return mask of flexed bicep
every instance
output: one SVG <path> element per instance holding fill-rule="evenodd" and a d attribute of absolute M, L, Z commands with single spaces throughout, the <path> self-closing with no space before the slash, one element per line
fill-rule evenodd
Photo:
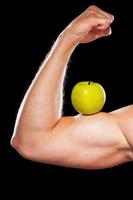
<path fill-rule="evenodd" d="M 43 140 L 43 133 L 41 138 L 40 136 L 40 142 L 38 141 L 32 157 L 32 160 L 39 162 L 47 163 L 57 165 L 69 167 L 91 169 L 95 169 L 111 167 L 125 162 L 129 161 L 128 152 L 128 144 L 123 135 L 121 131 L 115 121 L 106 113 L 100 113 L 90 116 L 83 116 L 79 115 L 75 117 L 63 117 L 52 131 L 48 134 L 49 136 L 47 140 L 45 136 Z"/>

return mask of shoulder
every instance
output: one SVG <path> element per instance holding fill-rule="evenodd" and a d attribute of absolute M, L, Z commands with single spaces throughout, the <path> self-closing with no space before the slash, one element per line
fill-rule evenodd
<path fill-rule="evenodd" d="M 127 105 L 129 106 L 125 106 L 115 110 L 109 113 L 111 113 L 117 115 L 122 115 L 120 116 L 128 117 L 130 114 L 130 118 L 133 114 L 133 105 Z"/>
<path fill-rule="evenodd" d="M 129 105 L 129 106 L 124 107 L 112 112 L 113 117 L 114 117 L 123 133 L 125 136 L 128 142 L 132 148 L 133 150 L 133 105 Z"/>
<path fill-rule="evenodd" d="M 131 126 L 129 127 L 132 128 L 132 133 L 133 131 L 133 105 L 128 105 L 130 106 L 126 106 L 111 112 L 110 114 L 112 115 L 119 125 L 123 128 L 127 126 L 127 127 Z"/>

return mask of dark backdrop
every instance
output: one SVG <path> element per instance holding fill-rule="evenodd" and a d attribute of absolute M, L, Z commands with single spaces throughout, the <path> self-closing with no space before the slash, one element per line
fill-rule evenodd
<path fill-rule="evenodd" d="M 27 186 L 27 191 L 32 184 L 33 188 L 37 186 L 43 186 L 42 191 L 52 187 L 51 191 L 57 186 L 59 191 L 61 187 L 65 189 L 67 194 L 68 187 L 77 192 L 84 186 L 84 193 L 89 196 L 92 189 L 97 189 L 101 186 L 101 193 L 105 193 L 105 186 L 111 192 L 113 187 L 117 192 L 117 186 L 121 185 L 121 194 L 126 186 L 130 187 L 129 180 L 133 178 L 133 165 L 130 163 L 109 169 L 92 171 L 93 170 L 87 170 L 71 169 L 35 163 L 22 159 L 10 146 L 10 141 L 16 116 L 20 103 L 40 64 L 58 35 L 69 22 L 90 5 L 94 4 L 115 15 L 115 20 L 112 26 L 113 32 L 111 37 L 101 39 L 89 44 L 81 45 L 77 48 L 72 57 L 69 66 L 65 83 L 65 92 L 64 115 L 72 115 L 76 114 L 70 102 L 70 96 L 71 90 L 74 84 L 79 81 L 88 80 L 100 82 L 105 88 L 107 95 L 107 100 L 103 110 L 108 111 L 133 103 L 132 82 L 132 36 L 131 32 L 132 22 L 132 8 L 130 0 L 123 1 L 109 0 L 94 1 L 90 0 L 62 1 L 45 1 L 41 2 L 37 1 L 29 3 L 20 2 L 4 3 L 2 17 L 4 22 L 2 31 L 3 35 L 1 38 L 4 43 L 2 51 L 4 54 L 4 62 L 1 66 L 1 101 L 2 99 L 1 107 L 2 117 L 1 121 L 0 144 L 0 161 L 1 169 L 2 185 L 6 188 L 12 186 L 16 188 L 17 186 L 25 191 Z M 25 183 L 23 186 L 19 187 L 24 179 Z M 30 191 L 34 192 L 35 190 Z"/>

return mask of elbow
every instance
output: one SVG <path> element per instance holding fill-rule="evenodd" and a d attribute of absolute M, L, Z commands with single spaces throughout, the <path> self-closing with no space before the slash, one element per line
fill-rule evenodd
<path fill-rule="evenodd" d="M 17 141 L 15 137 L 12 137 L 10 141 L 10 143 L 11 147 L 17 150 L 18 146 L 18 145 Z"/>
<path fill-rule="evenodd" d="M 22 151 L 23 153 L 23 150 L 22 145 L 23 147 L 22 142 L 17 138 L 19 137 L 14 136 L 16 137 L 12 137 L 10 143 L 11 147 L 15 149 L 16 151 L 21 152 Z"/>
<path fill-rule="evenodd" d="M 35 148 L 30 146 L 32 145 L 28 142 L 23 141 L 23 139 L 21 139 L 17 136 L 13 137 L 12 136 L 10 143 L 12 148 L 14 148 L 20 155 L 26 159 L 31 160 L 33 160 L 34 156 L 33 153 L 33 149 L 35 149 Z"/>
<path fill-rule="evenodd" d="M 133 162 L 133 147 L 130 152 L 128 152 L 129 161 Z"/>

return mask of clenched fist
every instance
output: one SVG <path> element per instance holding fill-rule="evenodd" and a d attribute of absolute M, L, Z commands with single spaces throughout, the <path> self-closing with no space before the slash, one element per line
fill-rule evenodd
<path fill-rule="evenodd" d="M 72 42 L 77 43 L 85 43 L 90 42 L 96 39 L 101 37 L 110 35 L 111 33 L 111 28 L 110 26 L 114 19 L 114 16 L 108 13 L 93 5 L 87 9 L 80 15 L 70 23 L 67 27 L 64 32 L 67 33 L 68 36 Z"/>

